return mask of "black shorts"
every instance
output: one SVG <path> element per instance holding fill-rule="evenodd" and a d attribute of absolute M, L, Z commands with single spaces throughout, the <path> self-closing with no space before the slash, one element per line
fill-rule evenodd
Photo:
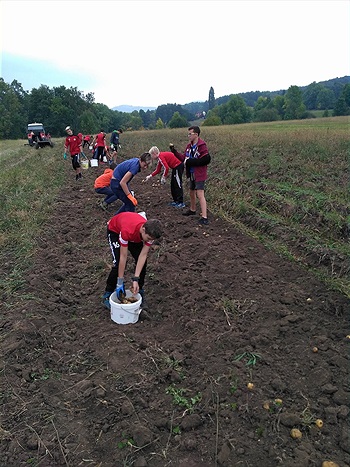
<path fill-rule="evenodd" d="M 72 165 L 74 170 L 80 168 L 80 154 L 78 154 L 71 156 L 72 158 Z"/>

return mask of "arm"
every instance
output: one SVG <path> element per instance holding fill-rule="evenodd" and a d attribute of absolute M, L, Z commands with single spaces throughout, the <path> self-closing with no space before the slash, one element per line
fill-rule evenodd
<path fill-rule="evenodd" d="M 209 164 L 211 160 L 211 157 L 209 153 L 197 159 L 193 158 L 188 158 L 186 161 L 186 166 L 189 167 L 204 166 Z"/>
<path fill-rule="evenodd" d="M 121 180 L 120 183 L 120 185 L 124 192 L 127 197 L 130 193 L 129 189 L 127 185 L 128 183 L 131 179 L 133 175 L 130 171 L 128 171 Z"/>
<path fill-rule="evenodd" d="M 144 245 L 139 256 L 136 264 L 135 273 L 135 277 L 140 277 L 141 272 L 146 262 L 148 253 L 150 248 L 149 246 L 145 245 Z M 133 292 L 134 294 L 139 292 L 139 286 L 138 281 L 133 281 Z"/>
<path fill-rule="evenodd" d="M 170 144 L 169 147 L 171 152 L 182 162 L 184 161 L 186 156 L 184 155 L 186 154 L 183 154 L 176 150 L 173 144 Z"/>

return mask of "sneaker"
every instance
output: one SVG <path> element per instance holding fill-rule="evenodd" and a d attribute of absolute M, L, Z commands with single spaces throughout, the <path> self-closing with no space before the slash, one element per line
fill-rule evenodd
<path fill-rule="evenodd" d="M 79 179 L 79 175 L 77 174 L 75 178 L 76 181 L 80 180 Z"/>
<path fill-rule="evenodd" d="M 105 292 L 102 297 L 103 299 L 102 303 L 106 309 L 110 310 L 111 308 L 110 302 L 109 299 L 112 294 L 112 292 Z"/>
<path fill-rule="evenodd" d="M 187 216 L 195 215 L 196 213 L 196 211 L 193 211 L 189 209 L 188 210 L 182 213 L 182 215 Z"/>
<path fill-rule="evenodd" d="M 199 223 L 201 225 L 208 225 L 209 223 L 208 219 L 203 217 L 199 220 L 198 224 Z"/>
<path fill-rule="evenodd" d="M 181 203 L 176 203 L 175 206 L 177 208 L 183 208 L 187 206 L 185 204 L 180 202 Z"/>
<path fill-rule="evenodd" d="M 81 180 L 82 176 L 82 173 L 79 173 L 79 177 Z"/>
<path fill-rule="evenodd" d="M 172 202 L 168 203 L 169 206 L 173 206 L 173 207 L 177 206 L 178 203 L 176 202 Z"/>
<path fill-rule="evenodd" d="M 108 204 L 104 201 L 103 201 L 98 205 L 105 211 L 109 210 L 108 209 Z"/>

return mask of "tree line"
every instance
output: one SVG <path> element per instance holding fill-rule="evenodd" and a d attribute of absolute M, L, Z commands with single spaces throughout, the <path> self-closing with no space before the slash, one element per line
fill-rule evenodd
<path fill-rule="evenodd" d="M 226 96 L 215 99 L 214 88 L 210 88 L 208 100 L 201 102 L 195 102 L 183 105 L 173 104 L 160 105 L 156 110 L 141 110 L 130 113 L 116 111 L 103 104 L 95 102 L 93 93 L 84 94 L 75 87 L 61 86 L 50 88 L 44 84 L 27 92 L 17 80 L 7 83 L 0 77 L 0 139 L 14 139 L 26 137 L 28 123 L 41 122 L 53 137 L 65 136 L 65 127 L 70 124 L 76 132 L 86 134 L 95 134 L 102 129 L 107 133 L 119 128 L 126 130 L 154 129 L 186 127 L 192 121 L 196 120 L 199 114 L 206 115 L 202 125 L 214 125 L 246 123 L 254 121 L 269 121 L 308 118 L 313 116 L 311 109 L 324 110 L 323 115 L 350 115 L 350 82 L 337 87 L 337 92 L 319 83 L 312 83 L 304 89 L 292 85 L 288 90 L 275 93 L 249 93 Z"/>

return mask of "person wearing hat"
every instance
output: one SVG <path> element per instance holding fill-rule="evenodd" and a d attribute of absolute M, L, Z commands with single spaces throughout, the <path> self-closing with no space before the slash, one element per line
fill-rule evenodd
<path fill-rule="evenodd" d="M 81 167 L 79 162 L 80 158 L 80 154 L 82 151 L 82 142 L 78 135 L 74 135 L 73 131 L 70 126 L 66 126 L 65 130 L 67 134 L 64 147 L 64 159 L 67 159 L 67 150 L 69 150 L 72 162 L 72 166 L 76 173 L 76 181 L 82 179 Z"/>

